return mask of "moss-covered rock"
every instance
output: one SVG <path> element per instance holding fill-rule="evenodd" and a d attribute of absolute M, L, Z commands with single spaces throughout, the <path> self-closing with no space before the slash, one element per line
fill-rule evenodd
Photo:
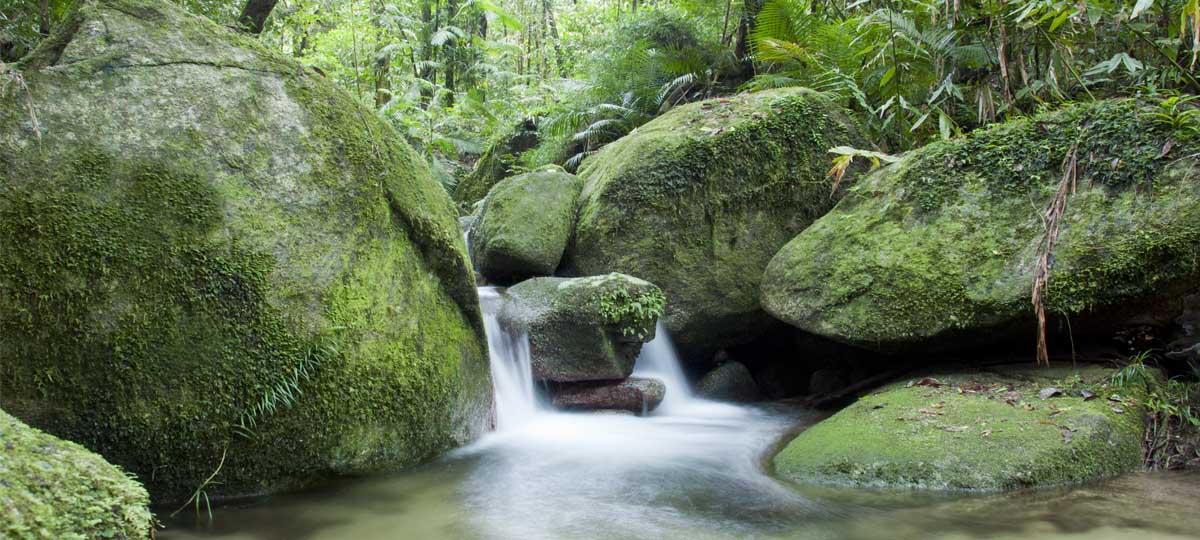
<path fill-rule="evenodd" d="M 1200 173 L 1194 157 L 1198 146 L 1194 129 L 1171 129 L 1154 108 L 1131 99 L 1085 104 L 1004 124 L 957 139 L 931 144 L 861 181 L 837 207 L 787 244 L 770 263 L 763 279 L 763 305 L 773 315 L 804 330 L 861 346 L 893 351 L 913 346 L 946 345 L 1035 331 L 1031 293 L 1046 228 L 1043 218 L 1068 172 L 1064 167 L 1070 154 L 1078 171 L 1067 190 L 1066 209 L 1051 260 L 1044 305 L 1051 318 L 1070 315 L 1076 336 L 1086 329 L 1086 318 L 1113 318 L 1164 299 L 1176 299 L 1200 277 Z"/>
<path fill-rule="evenodd" d="M 10 93 L 0 103 L 0 403 L 18 418 L 57 436 L 82 443 L 143 479 L 156 501 L 185 499 L 225 460 L 207 494 L 217 496 L 280 491 L 329 475 L 366 473 L 414 464 L 471 438 L 485 428 L 491 399 L 482 323 L 454 207 L 418 157 L 389 126 L 318 74 L 204 18 L 193 17 L 166 0 L 85 0 L 63 29 L 22 64 L 30 91 Z M 25 109 L 31 99 L 37 125 Z"/>
<path fill-rule="evenodd" d="M 470 239 L 472 256 L 476 270 L 491 282 L 506 285 L 532 277 L 552 275 L 558 266 L 574 225 L 576 204 L 582 185 L 581 181 L 573 175 L 561 171 L 548 170 L 523 174 L 503 180 L 493 188 L 485 199 L 478 219 L 471 229 Z"/>
<path fill-rule="evenodd" d="M 654 337 L 656 323 L 663 311 L 665 299 L 659 288 L 648 282 L 630 276 L 614 274 L 581 278 L 533 278 L 509 288 L 506 292 L 511 301 L 500 315 L 504 323 L 528 336 L 533 375 L 543 380 L 565 382 L 624 379 L 630 375 L 642 344 Z"/>
<path fill-rule="evenodd" d="M 502 136 L 485 150 L 472 171 L 458 182 L 452 197 L 461 204 L 469 206 L 484 198 L 497 183 L 513 174 L 520 154 L 537 146 L 539 139 L 536 123 L 532 120 L 523 120 L 512 131 Z"/>
<path fill-rule="evenodd" d="M 1134 396 L 1121 394 L 1107 384 L 1113 370 L 1091 367 L 1079 369 L 1023 367 L 916 377 L 879 390 L 798 435 L 773 459 L 777 474 L 794 481 L 943 490 L 999 490 L 1073 483 L 1131 471 L 1140 465 L 1143 413 Z M 1049 387 L 1061 393 L 1043 399 Z M 1096 396 L 1086 400 L 1084 390 Z"/>
<path fill-rule="evenodd" d="M 704 101 L 678 107 L 609 145 L 585 162 L 579 175 L 585 182 L 574 243 L 568 250 L 567 268 L 582 275 L 617 272 L 643 277 L 661 287 L 669 299 L 664 323 L 686 358 L 706 358 L 723 345 L 752 339 L 768 320 L 759 305 L 759 280 L 770 258 L 796 234 L 831 208 L 844 190 L 831 195 L 829 148 L 841 144 L 864 145 L 855 127 L 836 106 L 808 89 L 785 89 Z"/>
<path fill-rule="evenodd" d="M 148 508 L 149 498 L 144 488 L 118 468 L 78 444 L 61 440 L 30 427 L 0 410 L 0 537 L 9 540 L 134 540 L 151 538 L 154 522 Z"/>

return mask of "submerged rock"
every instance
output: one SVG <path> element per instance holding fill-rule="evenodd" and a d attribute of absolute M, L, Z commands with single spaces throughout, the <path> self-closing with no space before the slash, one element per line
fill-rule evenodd
<path fill-rule="evenodd" d="M 336 474 L 362 474 L 415 464 L 474 437 L 484 430 L 492 398 L 482 324 L 452 201 L 431 179 L 423 161 L 393 129 L 325 78 L 247 38 L 162 0 L 84 0 L 62 29 L 21 65 L 30 89 L 0 97 L 0 378 L 0 406 L 30 424 L 87 446 L 142 478 L 157 502 L 185 499 L 226 460 L 207 492 L 211 497 L 277 492 Z M 25 99 L 32 99 L 38 129 L 28 116 Z"/>
<path fill-rule="evenodd" d="M 739 402 L 752 402 L 757 400 L 761 397 L 754 379 L 749 369 L 741 363 L 736 361 L 730 361 L 722 364 L 703 376 L 697 384 L 696 389 L 698 395 L 710 399 Z"/>
<path fill-rule="evenodd" d="M 137 540 L 153 538 L 154 519 L 148 508 L 149 498 L 144 488 L 118 468 L 80 445 L 58 439 L 26 425 L 0 410 L 0 536 L 6 540 L 42 540 L 46 539 L 79 540 Z"/>
<path fill-rule="evenodd" d="M 759 284 L 765 266 L 779 248 L 832 207 L 845 190 L 831 194 L 829 148 L 839 145 L 864 145 L 861 135 L 839 107 L 807 89 L 785 89 L 738 95 L 680 106 L 646 124 L 586 160 L 579 175 L 585 182 L 574 243 L 567 252 L 567 268 L 582 275 L 615 271 L 642 277 L 661 287 L 669 300 L 664 323 L 686 359 L 708 359 L 721 346 L 751 340 L 769 321 L 759 305 Z"/>
<path fill-rule="evenodd" d="M 657 379 L 643 378 L 631 378 L 621 381 L 605 381 L 568 383 L 556 385 L 552 394 L 552 404 L 560 408 L 604 411 L 609 410 L 624 411 L 636 414 L 643 414 L 656 408 L 664 398 L 666 389 L 663 383 Z"/>
<path fill-rule="evenodd" d="M 1194 289 L 1200 270 L 1200 174 L 1196 161 L 1197 139 L 1187 132 L 1170 128 L 1155 117 L 1156 109 L 1132 100 L 1109 100 L 1080 105 L 1003 124 L 961 138 L 934 143 L 910 153 L 902 161 L 864 178 L 831 212 L 794 238 L 772 260 L 762 280 L 763 306 L 776 317 L 799 328 L 851 344 L 883 351 L 967 345 L 1007 337 L 1029 339 L 1036 328 L 1031 300 L 1035 272 L 1044 265 L 1050 271 L 1043 304 L 1052 321 L 1066 314 L 1076 337 L 1129 316 L 1180 302 L 1183 292 Z M 1066 205 L 1052 256 L 1043 258 L 1046 231 L 1045 212 L 1058 201 Z M 1161 311 L 1178 314 L 1179 305 Z"/>
<path fill-rule="evenodd" d="M 1072 483 L 1128 472 L 1140 466 L 1143 413 L 1133 398 L 1107 386 L 1112 369 L 1090 367 L 1077 370 L 1062 368 L 1011 367 L 982 372 L 940 373 L 899 382 L 867 396 L 795 437 L 773 460 L 778 474 L 794 481 L 885 487 L 949 490 L 1001 490 Z M 1049 386 L 1070 387 L 1058 397 L 1039 399 L 1038 392 Z M 1079 390 L 1086 388 L 1101 398 L 1086 399 Z"/>
<path fill-rule="evenodd" d="M 496 184 L 514 173 L 514 167 L 520 154 L 537 146 L 539 139 L 536 123 L 531 120 L 524 120 L 516 126 L 514 130 L 502 137 L 486 149 L 471 172 L 457 183 L 452 197 L 461 204 L 469 206 L 484 198 Z"/>
<path fill-rule="evenodd" d="M 581 181 L 573 175 L 558 171 L 538 171 L 505 179 L 495 186 L 484 200 L 480 215 L 470 234 L 471 252 L 476 268 L 489 282 L 506 285 L 532 277 L 552 275 L 558 266 L 569 239 L 574 222 L 576 201 L 582 186 Z"/>
<path fill-rule="evenodd" d="M 663 310 L 664 300 L 662 292 L 651 283 L 630 276 L 615 274 L 582 278 L 536 278 L 524 281 L 506 290 L 511 301 L 500 315 L 506 324 L 528 335 L 533 375 L 542 380 L 565 382 L 624 379 L 631 374 L 642 345 L 654 337 L 656 323 Z"/>

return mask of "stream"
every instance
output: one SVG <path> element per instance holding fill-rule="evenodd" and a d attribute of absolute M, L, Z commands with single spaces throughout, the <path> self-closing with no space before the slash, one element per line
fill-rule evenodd
<path fill-rule="evenodd" d="M 488 335 L 497 411 L 497 429 L 472 445 L 453 452 L 431 464 L 391 476 L 344 481 L 309 491 L 212 509 L 213 516 L 179 515 L 157 537 L 168 540 L 498 540 L 951 539 L 1167 539 L 1200 537 L 1200 473 L 1142 473 L 1072 488 L 994 495 L 942 495 L 789 485 L 772 477 L 764 468 L 774 447 L 789 434 L 823 418 L 821 413 L 780 405 L 738 406 L 697 399 L 690 391 L 665 330 L 644 347 L 634 374 L 662 379 L 667 388 L 665 401 L 648 416 L 552 411 L 531 377 L 527 339 L 504 332 L 495 316 L 504 300 L 497 290 L 483 287 L 479 291 Z"/>

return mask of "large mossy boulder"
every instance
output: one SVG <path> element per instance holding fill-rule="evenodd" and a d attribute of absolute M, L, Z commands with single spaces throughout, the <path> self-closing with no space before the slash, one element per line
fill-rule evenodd
<path fill-rule="evenodd" d="M 498 182 L 514 174 L 516 165 L 521 154 L 537 146 L 539 139 L 536 122 L 528 118 L 516 125 L 513 130 L 502 135 L 486 149 L 471 172 L 461 179 L 455 187 L 453 199 L 463 205 L 469 206 L 483 199 Z"/>
<path fill-rule="evenodd" d="M 533 375 L 539 379 L 557 382 L 569 382 L 625 379 L 631 374 L 642 345 L 654 337 L 656 324 L 663 311 L 665 299 L 659 288 L 641 279 L 614 273 L 583 278 L 534 278 L 508 288 L 506 293 L 511 300 L 500 315 L 505 324 L 528 337 Z"/>
<path fill-rule="evenodd" d="M 149 498 L 144 488 L 119 468 L 78 444 L 61 440 L 26 425 L 0 410 L 0 537 L 9 540 L 141 540 L 153 538 L 154 520 L 148 508 Z"/>
<path fill-rule="evenodd" d="M 1075 483 L 1134 470 L 1140 466 L 1143 413 L 1134 397 L 1109 385 L 1110 368 L 1038 368 L 1030 367 L 936 374 L 893 384 L 867 396 L 798 435 L 773 459 L 777 474 L 794 481 L 878 487 L 944 490 L 1001 490 Z"/>
<path fill-rule="evenodd" d="M 783 245 L 833 206 L 845 189 L 831 194 L 830 147 L 866 144 L 851 121 L 834 104 L 806 89 L 785 89 L 709 100 L 678 107 L 606 147 L 585 162 L 579 175 L 585 182 L 573 245 L 568 249 L 567 269 L 580 275 L 620 272 L 644 278 L 661 287 L 669 299 L 664 323 L 686 359 L 706 359 L 724 345 L 751 340 L 769 321 L 759 305 L 760 278 L 769 260 Z"/>
<path fill-rule="evenodd" d="M 471 253 L 477 271 L 492 283 L 507 285 L 532 277 L 552 275 L 558 266 L 569 239 L 575 221 L 576 201 L 583 185 L 576 176 L 560 171 L 548 170 L 523 174 L 503 180 L 493 188 L 485 199 L 479 217 L 472 226 L 470 235 Z"/>
<path fill-rule="evenodd" d="M 185 499 L 218 468 L 207 495 L 226 496 L 287 490 L 329 475 L 366 473 L 415 464 L 472 438 L 485 429 L 491 398 L 483 328 L 453 205 L 418 157 L 389 126 L 319 74 L 165 0 L 84 0 L 64 27 L 21 65 L 29 91 L 9 92 L 0 105 L 0 407 L 54 435 L 84 444 L 143 479 L 157 502 Z"/>
<path fill-rule="evenodd" d="M 1157 115 L 1159 108 L 1133 100 L 1093 102 L 1004 124 L 960 138 L 931 144 L 863 180 L 833 210 L 787 244 L 770 263 L 763 279 L 763 305 L 771 314 L 801 329 L 855 345 L 884 350 L 956 346 L 1035 332 L 1032 292 L 1035 272 L 1044 264 L 1050 269 L 1043 305 L 1050 318 L 1069 316 L 1076 337 L 1164 301 L 1177 302 L 1200 278 L 1200 172 L 1195 157 L 1198 147 L 1196 125 L 1174 130 Z M 1046 211 L 1059 201 L 1066 205 L 1051 256 L 1043 257 L 1047 230 Z"/>

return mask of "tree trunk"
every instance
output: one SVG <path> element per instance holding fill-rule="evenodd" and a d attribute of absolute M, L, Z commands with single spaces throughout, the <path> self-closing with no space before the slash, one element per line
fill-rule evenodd
<path fill-rule="evenodd" d="M 259 34 L 263 31 L 266 21 L 278 0 L 247 0 L 246 3 L 238 20 L 241 27 L 248 32 L 254 34 Z"/>
<path fill-rule="evenodd" d="M 550 38 L 553 44 L 555 55 L 555 60 L 559 76 L 563 78 L 567 76 L 560 39 L 553 10 L 553 0 L 542 0 L 543 15 L 550 34 Z"/>
<path fill-rule="evenodd" d="M 389 72 L 391 64 L 391 54 L 381 54 L 386 45 L 387 39 L 382 40 L 376 39 L 377 50 L 374 61 L 374 101 L 377 109 L 382 108 L 390 99 L 391 94 L 390 89 Z M 380 22 L 385 8 L 382 2 L 373 3 L 372 23 L 376 29 L 376 36 L 386 33 Z"/>
<path fill-rule="evenodd" d="M 39 5 L 39 33 L 44 36 L 48 36 L 51 31 L 50 4 L 50 0 L 40 0 Z"/>
<path fill-rule="evenodd" d="M 752 60 L 750 56 L 749 37 L 755 26 L 756 17 L 763 6 L 763 0 L 744 0 L 744 7 L 736 37 L 734 54 L 739 63 L 739 72 L 736 77 L 743 82 L 753 77 L 754 69 Z"/>

